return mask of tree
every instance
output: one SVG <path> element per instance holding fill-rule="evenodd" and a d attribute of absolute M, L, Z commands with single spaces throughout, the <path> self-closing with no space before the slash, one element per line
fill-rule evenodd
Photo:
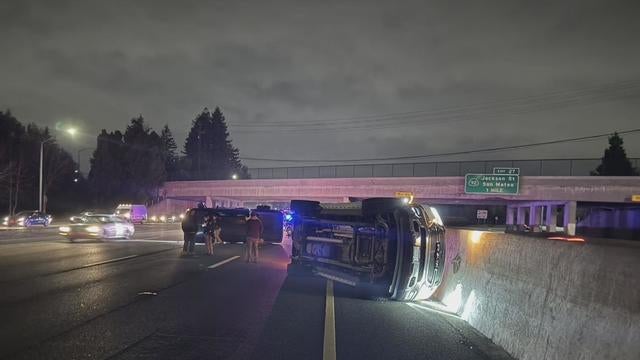
<path fill-rule="evenodd" d="M 0 193 L 0 199 L 4 208 L 8 208 L 9 214 L 14 214 L 19 200 L 20 186 L 25 177 L 24 168 L 21 163 L 23 159 L 21 142 L 24 138 L 25 128 L 12 114 L 9 109 L 4 112 L 0 111 L 0 172 L 3 174 L 0 177 L 0 186 L 8 191 Z"/>
<path fill-rule="evenodd" d="M 104 128 L 97 138 L 97 146 L 90 161 L 91 167 L 88 177 L 89 184 L 92 191 L 92 196 L 96 204 L 100 206 L 107 205 L 114 205 L 121 200 L 123 189 L 123 183 L 125 179 L 124 147 L 123 136 L 121 132 L 117 131 L 108 133 Z"/>
<path fill-rule="evenodd" d="M 206 108 L 196 118 L 192 123 L 192 127 L 185 142 L 184 148 L 184 152 L 186 159 L 184 163 L 190 165 L 190 179 L 230 179 L 233 174 L 237 175 L 240 178 L 248 178 L 248 171 L 242 164 L 239 158 L 239 153 L 238 149 L 234 147 L 230 139 L 225 117 L 219 107 L 215 107 L 213 114 Z"/>
<path fill-rule="evenodd" d="M 110 207 L 120 202 L 127 202 L 146 203 L 157 194 L 158 188 L 166 178 L 166 173 L 161 136 L 147 126 L 142 115 L 131 120 L 124 133 L 117 131 L 109 133 L 103 129 L 98 138 L 98 144 L 91 161 L 91 169 L 89 175 L 89 179 L 97 204 L 101 206 Z"/>
<path fill-rule="evenodd" d="M 130 201 L 142 202 L 147 200 L 156 194 L 158 187 L 166 180 L 166 172 L 162 149 L 162 145 L 160 136 L 146 125 L 142 116 L 132 119 L 124 134 L 125 156 L 126 172 L 127 176 L 125 193 L 129 196 Z"/>
<path fill-rule="evenodd" d="M 206 151 L 205 138 L 211 123 L 211 112 L 205 107 L 201 114 L 199 115 L 193 120 L 191 129 L 185 141 L 184 152 L 186 159 L 185 163 L 189 166 L 189 177 L 192 179 L 200 179 L 204 178 L 203 171 L 207 164 L 203 164 Z"/>
<path fill-rule="evenodd" d="M 609 148 L 605 150 L 601 164 L 590 174 L 597 176 L 633 176 L 638 175 L 637 170 L 632 167 L 631 163 L 626 154 L 626 152 L 623 146 L 623 139 L 615 132 L 609 139 Z"/>
<path fill-rule="evenodd" d="M 8 208 L 10 214 L 14 214 L 17 209 L 33 209 L 38 206 L 39 166 L 39 148 L 42 141 L 47 140 L 44 151 L 43 192 L 44 196 L 43 211 L 47 209 L 46 198 L 56 198 L 52 205 L 52 210 L 71 210 L 74 204 L 69 202 L 70 195 L 79 193 L 70 186 L 75 164 L 70 154 L 59 146 L 47 128 L 41 128 L 33 124 L 23 125 L 8 111 L 0 112 L 0 174 L 0 186 L 3 190 L 0 194 L 0 203 L 3 208 Z"/>
<path fill-rule="evenodd" d="M 177 166 L 177 146 L 172 134 L 167 124 L 162 129 L 160 137 L 161 143 L 161 149 L 167 175 L 167 178 L 172 179 L 176 176 Z"/>

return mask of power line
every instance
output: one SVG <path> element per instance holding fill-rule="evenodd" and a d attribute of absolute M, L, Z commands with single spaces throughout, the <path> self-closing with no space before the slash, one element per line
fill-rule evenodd
<path fill-rule="evenodd" d="M 574 142 L 590 140 L 610 136 L 614 133 L 605 133 L 601 134 L 580 137 L 560 139 L 542 142 L 524 144 L 489 148 L 442 153 L 419 155 L 375 158 L 355 159 L 293 159 L 286 159 L 264 158 L 249 156 L 241 156 L 242 161 L 243 160 L 281 162 L 304 163 L 318 163 L 337 162 L 339 163 L 352 162 L 405 160 L 447 156 L 471 154 L 476 153 L 499 151 L 549 145 L 568 142 Z M 620 135 L 625 134 L 637 133 L 640 132 L 640 128 L 616 132 Z"/>
<path fill-rule="evenodd" d="M 507 107 L 495 109 L 481 109 L 471 113 L 447 113 L 434 116 L 430 118 L 410 119 L 412 118 L 385 119 L 384 123 L 380 124 L 353 124 L 356 126 L 326 127 L 305 127 L 301 126 L 289 127 L 272 127 L 257 129 L 244 129 L 234 130 L 234 133 L 250 133 L 283 132 L 293 133 L 320 132 L 331 133 L 354 130 L 370 130 L 396 128 L 410 125 L 424 127 L 424 126 L 455 122 L 462 122 L 511 115 L 519 115 L 551 110 L 576 105 L 587 104 L 591 105 L 596 103 L 620 100 L 627 97 L 638 97 L 640 93 L 622 94 L 604 94 L 596 96 L 561 99 L 544 104 L 515 105 L 511 105 Z"/>
<path fill-rule="evenodd" d="M 344 125 L 366 125 L 368 129 L 372 123 L 376 124 L 397 126 L 399 121 L 420 122 L 426 117 L 447 117 L 486 112 L 496 108 L 503 111 L 512 108 L 521 109 L 527 112 L 544 110 L 543 105 L 569 105 L 586 101 L 610 100 L 627 95 L 634 95 L 633 91 L 640 87 L 640 81 L 634 80 L 574 90 L 552 92 L 525 97 L 474 104 L 463 106 L 376 115 L 369 115 L 329 120 L 305 121 L 279 121 L 250 124 L 228 124 L 238 132 L 291 131 L 318 130 L 335 130 L 350 129 Z M 420 117 L 423 119 L 411 120 Z M 333 128 L 332 125 L 340 127 Z M 356 129 L 362 127 L 352 127 Z"/>

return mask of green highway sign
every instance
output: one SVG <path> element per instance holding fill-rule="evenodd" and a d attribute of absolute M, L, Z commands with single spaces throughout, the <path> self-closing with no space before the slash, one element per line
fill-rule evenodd
<path fill-rule="evenodd" d="M 519 175 L 482 174 L 465 174 L 465 193 L 472 194 L 508 194 L 513 195 L 519 193 Z"/>
<path fill-rule="evenodd" d="M 493 174 L 508 175 L 518 175 L 520 174 L 520 170 L 519 168 L 501 167 L 494 167 L 493 170 Z"/>

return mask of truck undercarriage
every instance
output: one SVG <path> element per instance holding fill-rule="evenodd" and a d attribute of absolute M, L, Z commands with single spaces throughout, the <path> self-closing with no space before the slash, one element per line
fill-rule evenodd
<path fill-rule="evenodd" d="M 399 203 L 397 199 L 370 199 L 362 202 L 345 204 L 321 204 L 313 202 L 291 202 L 294 213 L 294 224 L 292 258 L 292 267 L 310 269 L 316 274 L 348 285 L 371 289 L 372 295 L 401 300 L 409 300 L 429 297 L 440 283 L 443 271 L 444 249 L 444 229 L 441 224 L 436 223 L 432 212 L 419 205 L 406 205 Z"/>

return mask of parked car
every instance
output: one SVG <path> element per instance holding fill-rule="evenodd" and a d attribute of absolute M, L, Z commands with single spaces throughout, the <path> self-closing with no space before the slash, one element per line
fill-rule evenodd
<path fill-rule="evenodd" d="M 244 242 L 246 239 L 246 222 L 250 213 L 252 210 L 245 208 L 227 209 L 229 208 L 213 208 L 199 207 L 190 209 L 187 211 L 182 221 L 182 228 L 185 237 L 195 238 L 195 242 L 204 242 L 204 238 L 202 230 L 202 226 L 205 216 L 215 215 L 221 227 L 221 239 L 225 242 Z M 283 216 L 280 211 L 263 208 L 254 210 L 262 221 L 264 229 L 263 238 L 266 242 L 275 243 L 280 243 L 282 239 Z"/>
<path fill-rule="evenodd" d="M 291 275 L 314 274 L 361 289 L 369 296 L 380 297 L 404 301 L 429 298 L 441 283 L 444 271 L 445 247 L 445 229 L 437 212 L 433 208 L 393 198 L 373 198 L 351 203 L 332 204 L 301 200 L 292 200 L 293 222 L 292 249 L 291 262 L 288 269 Z"/>
<path fill-rule="evenodd" d="M 121 217 L 109 214 L 98 215 L 94 214 L 83 217 L 83 221 L 66 226 L 59 227 L 59 233 L 72 241 L 76 239 L 114 239 L 118 238 L 129 239 L 134 235 L 135 229 L 133 224 L 129 221 Z"/>
<path fill-rule="evenodd" d="M 32 210 L 30 211 L 23 211 L 19 212 L 12 216 L 6 216 L 3 220 L 3 225 L 8 226 L 14 226 L 27 227 L 39 225 L 46 227 L 51 223 L 52 219 L 52 215 L 45 214 L 39 211 Z"/>

